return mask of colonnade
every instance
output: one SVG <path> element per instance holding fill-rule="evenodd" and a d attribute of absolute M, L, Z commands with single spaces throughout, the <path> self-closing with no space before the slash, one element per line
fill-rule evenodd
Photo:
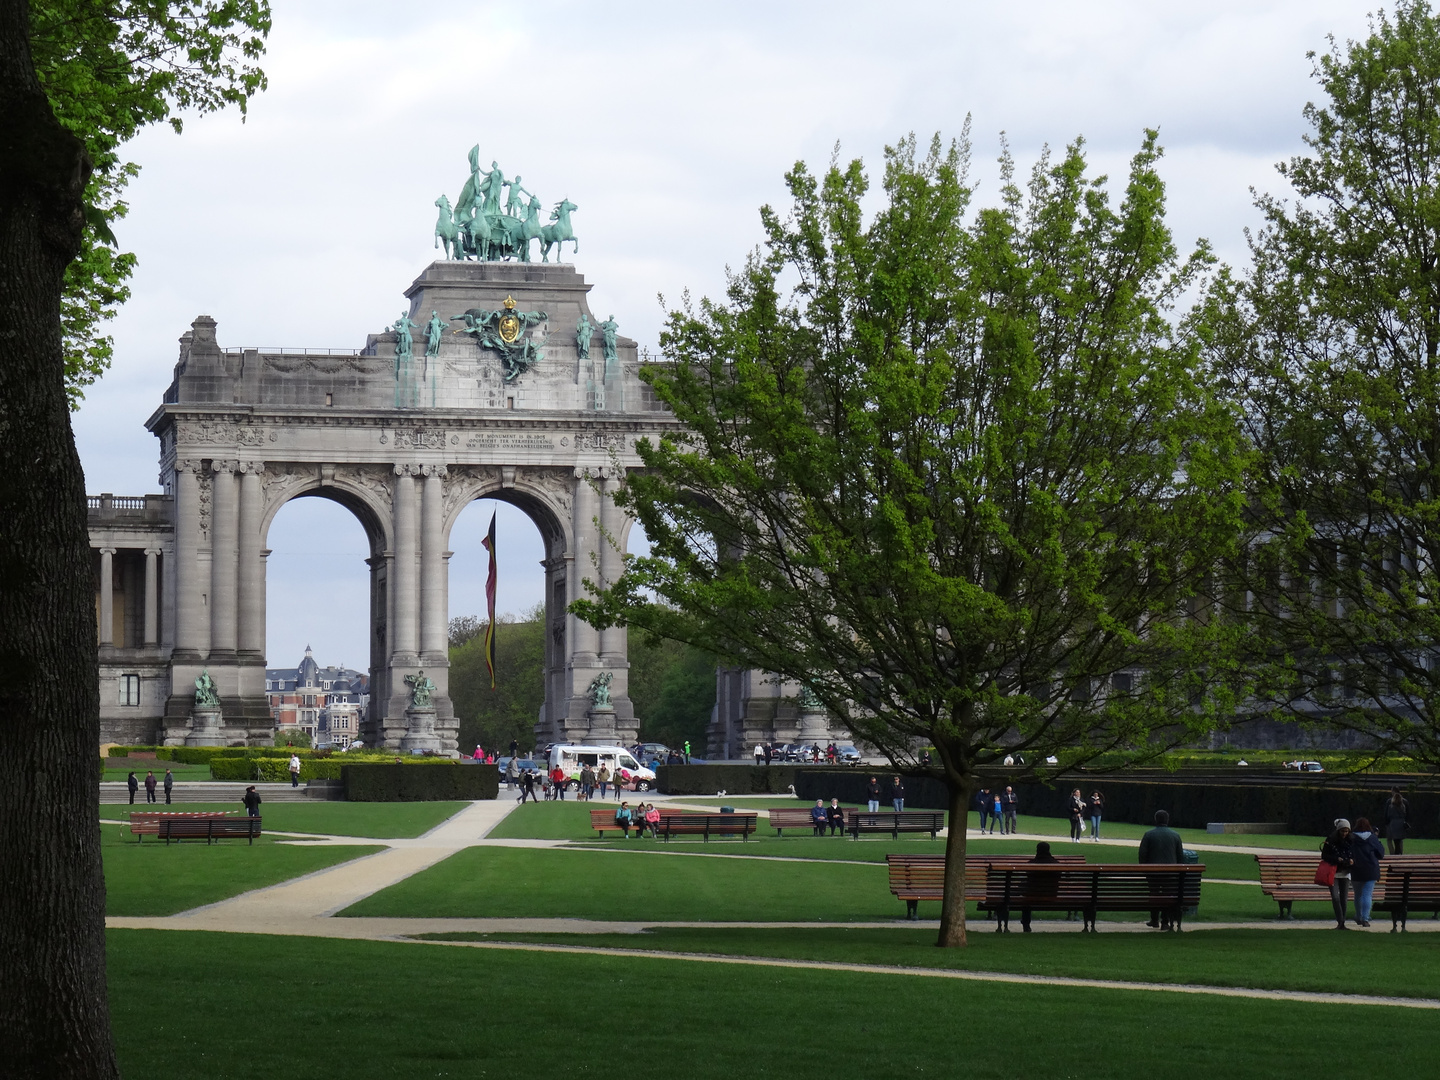
<path fill-rule="evenodd" d="M 98 628 L 98 644 L 102 647 L 115 647 L 114 631 L 114 559 L 119 550 L 135 550 L 102 545 L 99 549 L 100 567 Z M 145 559 L 143 602 L 144 607 L 141 648 L 158 649 L 159 611 L 158 560 L 162 549 L 154 546 L 143 548 Z M 134 647 L 134 643 L 127 642 L 127 646 Z"/>

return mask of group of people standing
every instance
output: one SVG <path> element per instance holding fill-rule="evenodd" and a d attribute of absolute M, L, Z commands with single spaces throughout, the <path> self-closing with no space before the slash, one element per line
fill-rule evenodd
<path fill-rule="evenodd" d="M 899 775 L 893 777 L 888 789 L 888 795 L 894 812 L 898 813 L 904 811 L 905 788 Z M 869 812 L 874 813 L 879 811 L 882 788 L 876 777 L 870 776 L 867 785 L 867 804 Z"/>
<path fill-rule="evenodd" d="M 1017 833 L 1018 797 L 1011 786 L 1007 786 L 1003 792 L 997 790 L 994 794 L 987 788 L 982 788 L 975 798 L 975 802 L 979 815 L 979 831 L 983 834 L 987 832 L 987 821 L 989 826 L 988 833 L 993 834 L 998 823 L 1002 835 Z"/>
<path fill-rule="evenodd" d="M 160 786 L 153 771 L 148 771 L 143 784 L 146 794 L 146 803 L 157 803 L 157 786 Z M 127 778 L 127 785 L 129 796 L 129 803 L 134 805 L 141 783 L 138 779 L 135 771 L 130 771 Z M 163 780 L 163 788 L 166 804 L 171 804 L 174 781 L 172 771 L 167 768 Z"/>
<path fill-rule="evenodd" d="M 1380 864 L 1387 854 L 1379 836 L 1369 819 L 1361 816 L 1353 824 L 1346 818 L 1334 819 L 1334 829 L 1321 846 L 1321 863 L 1317 869 L 1316 884 L 1328 884 L 1337 930 L 1348 929 L 1349 896 L 1353 886 L 1356 926 L 1369 927 L 1375 886 L 1380 876 Z M 1407 802 L 1397 788 L 1383 806 L 1384 833 L 1391 856 L 1404 854 L 1404 839 L 1409 827 Z"/>
<path fill-rule="evenodd" d="M 1071 840 L 1077 842 L 1083 839 L 1085 823 L 1088 817 L 1092 840 L 1099 842 L 1104 809 L 1104 797 L 1098 790 L 1092 792 L 1088 800 L 1082 797 L 1081 789 L 1077 788 L 1072 791 L 1069 810 Z"/>

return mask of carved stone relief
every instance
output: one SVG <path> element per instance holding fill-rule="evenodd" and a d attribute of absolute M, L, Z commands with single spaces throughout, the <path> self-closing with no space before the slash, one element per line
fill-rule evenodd
<path fill-rule="evenodd" d="M 517 488 L 528 488 L 543 494 L 546 500 L 560 512 L 563 519 L 569 517 L 573 503 L 574 480 L 569 469 L 555 468 L 527 467 L 517 471 L 515 483 Z"/>
<path fill-rule="evenodd" d="M 227 422 L 214 422 L 202 421 L 197 423 L 182 423 L 177 425 L 179 442 L 183 444 L 254 446 L 262 445 L 265 440 L 264 428 Z"/>

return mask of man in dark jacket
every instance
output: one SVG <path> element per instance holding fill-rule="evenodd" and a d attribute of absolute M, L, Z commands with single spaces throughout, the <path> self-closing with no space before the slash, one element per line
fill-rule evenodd
<path fill-rule="evenodd" d="M 242 800 L 242 802 L 246 808 L 248 817 L 256 818 L 260 817 L 261 798 L 254 784 L 246 787 Z"/>
<path fill-rule="evenodd" d="M 993 800 L 987 788 L 982 788 L 975 798 L 979 816 L 979 832 L 984 833 L 986 829 L 986 824 L 991 812 Z"/>
<path fill-rule="evenodd" d="M 1059 878 L 1057 874 L 1045 872 L 1027 875 L 1024 888 L 1027 894 L 1034 896 L 1055 896 L 1058 892 Z M 1037 842 L 1036 853 L 1030 863 L 1053 864 L 1059 863 L 1051 854 L 1051 845 L 1047 842 Z M 1021 913 L 1022 931 L 1026 933 L 1032 932 L 1031 925 L 1032 908 L 1022 908 Z"/>
<path fill-rule="evenodd" d="M 1011 786 L 1007 786 L 1000 798 L 1003 816 L 1002 831 L 1013 835 L 1017 830 L 1018 797 Z"/>
<path fill-rule="evenodd" d="M 163 781 L 163 786 L 165 794 L 165 801 L 167 805 L 172 804 L 172 792 L 174 784 L 173 771 L 167 767 Z"/>
<path fill-rule="evenodd" d="M 879 803 L 881 796 L 881 789 L 876 778 L 871 776 L 867 785 L 867 789 L 868 811 L 873 813 L 878 811 Z"/>
<path fill-rule="evenodd" d="M 135 771 L 130 771 L 126 780 L 129 794 L 129 803 L 133 805 L 139 788 L 139 784 Z"/>
<path fill-rule="evenodd" d="M 893 808 L 895 812 L 902 812 L 904 808 L 905 789 L 898 775 L 893 777 L 890 789 L 890 794 Z"/>
<path fill-rule="evenodd" d="M 1167 811 L 1160 810 L 1155 813 L 1155 827 L 1144 834 L 1139 845 L 1138 862 L 1142 864 L 1181 864 L 1184 860 L 1184 848 L 1182 838 L 1168 827 L 1169 816 Z M 1166 930 L 1171 930 L 1170 912 L 1152 908 L 1150 921 L 1145 925 Z M 1154 875 L 1151 880 L 1151 893 L 1162 890 L 1169 884 L 1165 875 Z"/>

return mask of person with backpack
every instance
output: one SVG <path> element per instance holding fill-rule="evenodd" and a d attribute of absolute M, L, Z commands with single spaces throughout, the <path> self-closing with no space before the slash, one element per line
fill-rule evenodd
<path fill-rule="evenodd" d="M 1353 883 L 1355 898 L 1356 925 L 1369 928 L 1375 886 L 1380 876 L 1380 863 L 1384 857 L 1384 850 L 1368 819 L 1362 817 L 1355 820 L 1351 846 L 1352 860 L 1351 879 Z"/>

